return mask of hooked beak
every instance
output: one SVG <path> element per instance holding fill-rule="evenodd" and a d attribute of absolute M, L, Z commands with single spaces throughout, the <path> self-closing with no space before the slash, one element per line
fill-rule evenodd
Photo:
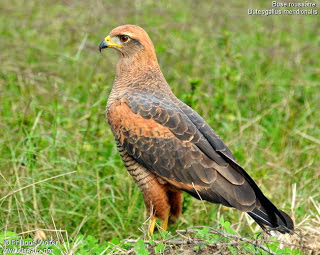
<path fill-rule="evenodd" d="M 121 48 L 122 46 L 111 41 L 110 35 L 108 35 L 104 40 L 103 39 L 99 45 L 99 51 L 101 52 L 102 49 L 112 47 L 119 47 Z"/>
<path fill-rule="evenodd" d="M 99 51 L 101 52 L 102 49 L 107 48 L 108 48 L 108 45 L 106 41 L 104 40 L 103 39 L 99 45 Z"/>

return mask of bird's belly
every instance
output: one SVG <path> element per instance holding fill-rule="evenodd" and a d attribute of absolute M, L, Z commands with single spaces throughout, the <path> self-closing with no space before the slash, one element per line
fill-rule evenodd
<path fill-rule="evenodd" d="M 145 204 L 150 215 L 154 215 L 158 218 L 165 220 L 170 213 L 171 208 L 168 194 L 174 189 L 175 191 L 177 190 L 160 177 L 159 177 L 151 171 L 146 168 L 138 162 L 125 151 L 121 145 L 117 144 L 117 147 L 121 157 L 128 171 L 142 192 Z M 179 201 L 178 209 L 179 209 L 177 214 L 174 210 L 174 214 L 180 215 L 181 211 L 181 206 L 182 196 Z"/>
<path fill-rule="evenodd" d="M 133 178 L 136 183 L 141 190 L 147 188 L 149 182 L 153 179 L 159 179 L 152 172 L 143 166 L 132 157 L 125 151 L 121 145 L 117 144 L 117 147 L 121 157 L 129 173 Z"/>

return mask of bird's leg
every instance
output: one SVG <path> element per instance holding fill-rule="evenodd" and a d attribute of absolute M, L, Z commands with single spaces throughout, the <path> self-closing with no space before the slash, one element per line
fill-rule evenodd
<path fill-rule="evenodd" d="M 157 218 L 153 215 L 150 217 L 148 229 L 148 233 L 151 237 L 152 236 L 154 231 L 156 220 Z"/>
<path fill-rule="evenodd" d="M 168 222 L 169 216 L 169 215 L 164 219 L 166 220 L 161 221 L 161 229 L 164 231 L 168 230 L 167 229 Z"/>

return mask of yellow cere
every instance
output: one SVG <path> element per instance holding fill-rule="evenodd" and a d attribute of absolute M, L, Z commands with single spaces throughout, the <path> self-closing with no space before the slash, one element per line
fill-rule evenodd
<path fill-rule="evenodd" d="M 111 42 L 111 39 L 109 34 L 105 39 L 106 43 L 107 41 L 108 47 L 123 47 L 121 45 Z"/>

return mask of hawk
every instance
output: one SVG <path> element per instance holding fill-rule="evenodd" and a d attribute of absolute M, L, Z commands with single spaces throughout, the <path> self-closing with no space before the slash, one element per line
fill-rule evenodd
<path fill-rule="evenodd" d="M 183 190 L 196 198 L 238 209 L 243 212 L 247 212 L 265 231 L 274 230 L 284 233 L 292 233 L 294 227 L 293 222 L 287 214 L 276 208 L 274 204 L 267 199 L 253 180 L 239 164 L 232 153 L 220 138 L 199 114 L 181 101 L 174 95 L 160 69 L 153 44 L 149 36 L 141 27 L 133 25 L 125 25 L 114 28 L 109 35 L 99 44 L 99 50 L 106 48 L 116 49 L 120 56 L 116 69 L 116 75 L 106 108 L 106 117 L 114 136 L 118 151 L 128 171 L 142 192 L 145 204 L 150 215 L 149 234 L 153 234 L 156 218 L 161 219 L 161 229 L 167 230 L 168 219 L 175 220 L 182 214 Z"/>

